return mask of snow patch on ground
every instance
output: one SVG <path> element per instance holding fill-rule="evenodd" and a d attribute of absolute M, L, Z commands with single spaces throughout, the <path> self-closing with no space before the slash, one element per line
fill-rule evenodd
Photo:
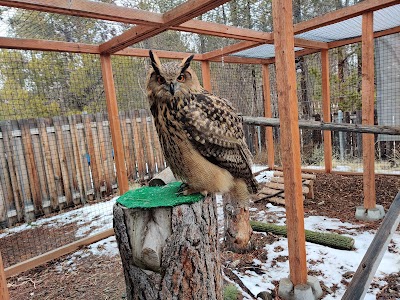
<path fill-rule="evenodd" d="M 351 251 L 333 249 L 325 246 L 310 243 L 306 242 L 308 268 L 313 271 L 322 282 L 328 287 L 337 290 L 323 299 L 339 299 L 344 295 L 345 287 L 341 282 L 345 273 L 355 271 L 373 239 L 375 232 L 357 232 L 359 225 L 321 216 L 310 216 L 305 219 L 305 228 L 310 230 L 326 232 L 338 230 L 345 235 L 351 236 L 355 241 L 355 250 Z M 112 228 L 112 208 L 117 198 L 113 198 L 109 201 L 85 206 L 81 208 L 55 216 L 42 219 L 7 230 L 0 234 L 0 238 L 9 235 L 38 226 L 62 226 L 66 224 L 77 223 L 79 229 L 76 233 L 77 237 L 86 236 L 89 231 L 91 235 Z M 250 290 L 255 295 L 262 291 L 275 289 L 272 281 L 283 279 L 289 275 L 289 264 L 286 258 L 288 255 L 286 238 L 282 237 L 271 245 L 266 245 L 265 249 L 268 253 L 266 261 L 254 260 L 254 265 L 265 273 L 261 275 L 249 270 L 242 273 L 234 269 L 235 273 Z M 72 270 L 78 265 L 81 258 L 91 255 L 101 256 L 106 255 L 112 257 L 119 254 L 117 244 L 114 236 L 93 244 L 72 254 L 56 268 L 61 272 Z M 400 271 L 400 233 L 396 232 L 390 244 L 393 251 L 385 253 L 373 281 L 381 285 L 386 284 L 381 280 L 385 275 Z M 284 225 L 286 220 L 285 208 L 267 203 L 264 210 L 257 211 L 252 208 L 252 212 L 257 220 L 267 222 Z M 223 212 L 222 195 L 216 195 L 217 203 L 218 219 L 220 226 L 220 233 L 223 233 Z M 272 176 L 272 172 L 266 171 L 257 176 L 259 181 L 269 180 Z M 366 299 L 374 299 L 378 289 L 369 289 Z M 245 299 L 251 299 L 249 295 L 244 294 Z"/>
<path fill-rule="evenodd" d="M 335 219 L 328 218 L 321 216 L 313 216 L 305 218 L 305 228 L 311 230 L 324 232 L 328 232 L 334 230 L 340 230 L 344 235 L 352 237 L 355 241 L 355 250 L 351 251 L 334 249 L 329 247 L 306 242 L 306 248 L 308 267 L 309 270 L 322 275 L 315 276 L 328 287 L 333 288 L 338 287 L 334 294 L 328 295 L 322 299 L 341 299 L 345 291 L 345 286 L 341 283 L 343 276 L 346 272 L 355 272 L 374 237 L 375 232 L 357 232 L 357 225 Z M 289 275 L 289 261 L 281 258 L 288 256 L 287 245 L 287 239 L 283 237 L 274 243 L 265 247 L 268 254 L 266 262 L 261 262 L 257 259 L 252 263 L 266 274 L 259 275 L 252 271 L 247 271 L 243 274 L 236 271 L 234 272 L 250 290 L 256 295 L 260 292 L 267 290 L 271 291 L 275 288 L 271 281 L 283 279 Z M 375 275 L 373 282 L 382 284 L 386 284 L 381 279 L 386 275 L 400 271 L 400 234 L 396 232 L 390 244 L 395 250 L 391 252 L 386 251 Z M 283 208 L 267 204 L 266 214 L 274 211 L 281 214 Z M 365 299 L 374 299 L 378 289 L 370 289 Z M 285 219 L 282 216 L 280 224 Z"/>
<path fill-rule="evenodd" d="M 76 234 L 77 237 L 82 237 L 94 235 L 112 227 L 112 217 L 113 206 L 118 196 L 108 201 L 86 205 L 81 208 L 73 210 L 50 217 L 42 218 L 30 223 L 14 227 L 9 229 L 5 229 L 4 232 L 0 233 L 0 238 L 33 228 L 40 226 L 55 227 L 59 227 L 70 224 L 76 223 L 79 228 Z"/>

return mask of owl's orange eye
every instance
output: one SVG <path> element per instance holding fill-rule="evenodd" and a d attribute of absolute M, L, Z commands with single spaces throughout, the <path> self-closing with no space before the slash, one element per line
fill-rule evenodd
<path fill-rule="evenodd" d="M 164 84 L 166 82 L 164 78 L 162 76 L 158 75 L 157 78 L 157 82 L 160 84 Z"/>
<path fill-rule="evenodd" d="M 180 82 L 184 82 L 186 78 L 184 78 L 186 77 L 182 74 L 178 76 L 177 81 Z"/>

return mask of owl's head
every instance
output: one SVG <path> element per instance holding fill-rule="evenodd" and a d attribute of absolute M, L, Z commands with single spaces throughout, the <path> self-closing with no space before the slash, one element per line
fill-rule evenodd
<path fill-rule="evenodd" d="M 190 62 L 192 61 L 194 55 L 190 55 L 189 57 L 183 59 L 180 63 L 170 62 L 162 64 L 160 60 L 156 54 L 150 50 L 149 52 L 152 68 L 150 68 L 147 79 L 147 88 L 148 94 L 159 99 L 169 99 L 174 96 L 178 97 L 189 93 L 190 92 L 194 93 L 201 92 L 202 88 L 196 74 L 190 66 Z"/>

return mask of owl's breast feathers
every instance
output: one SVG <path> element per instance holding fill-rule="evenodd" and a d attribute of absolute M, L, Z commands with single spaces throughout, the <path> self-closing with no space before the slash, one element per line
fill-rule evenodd
<path fill-rule="evenodd" d="M 253 176 L 251 169 L 252 162 L 251 155 L 243 138 L 242 118 L 236 114 L 234 109 L 227 100 L 215 96 L 206 92 L 199 94 L 189 94 L 179 97 L 175 97 L 163 105 L 151 108 L 158 130 L 160 127 L 160 119 L 164 119 L 166 123 L 164 130 L 175 132 L 178 138 L 187 138 L 195 149 L 206 159 L 210 162 L 226 170 L 231 173 L 233 177 L 243 179 L 246 183 L 250 192 L 254 193 L 257 192 L 257 184 Z"/>

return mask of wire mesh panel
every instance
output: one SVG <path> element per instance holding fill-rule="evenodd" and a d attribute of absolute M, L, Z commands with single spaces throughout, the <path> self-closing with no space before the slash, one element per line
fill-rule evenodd
<path fill-rule="evenodd" d="M 400 38 L 400 34 L 389 35 L 375 39 L 375 51 L 376 69 L 375 73 L 376 81 L 376 119 L 378 125 L 396 126 L 400 126 Z M 400 136 L 379 135 L 377 139 L 378 149 L 378 155 L 379 164 L 383 169 L 388 168 L 400 169 Z"/>
<path fill-rule="evenodd" d="M 210 67 L 211 69 L 211 76 L 212 92 L 217 95 L 230 101 L 237 110 L 239 114 L 247 116 L 264 116 L 264 101 L 262 89 L 262 80 L 261 66 L 257 65 L 248 65 L 224 63 L 212 63 Z M 250 150 L 254 154 L 256 163 L 266 162 L 265 141 L 265 128 L 258 126 L 250 126 L 244 125 L 245 138 Z"/>
<path fill-rule="evenodd" d="M 12 228 L 0 232 L 0 247 L 6 267 L 111 227 L 113 201 L 109 201 L 118 190 L 113 148 L 104 92 L 99 55 L 1 50 L 0 55 L 1 72 L 0 106 L 0 223 L 2 228 Z M 115 58 L 114 65 L 122 136 L 127 169 L 131 183 L 144 181 L 166 167 L 145 96 L 144 85 L 146 74 L 144 59 Z M 71 208 L 78 209 L 67 213 Z M 54 221 L 49 217 L 54 215 Z"/>

